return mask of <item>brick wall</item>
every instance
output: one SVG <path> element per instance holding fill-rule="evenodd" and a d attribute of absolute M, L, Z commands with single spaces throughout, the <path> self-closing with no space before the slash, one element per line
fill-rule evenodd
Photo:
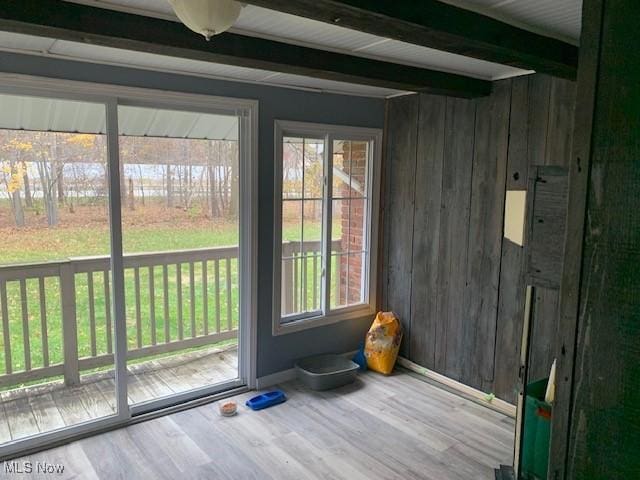
<path fill-rule="evenodd" d="M 366 196 L 367 150 L 369 145 L 365 142 L 338 142 L 334 149 L 335 152 L 342 155 L 344 171 L 350 176 L 350 183 L 341 180 L 339 190 L 334 192 L 334 197 L 339 196 L 352 199 L 342 201 L 340 207 L 340 219 L 342 228 L 341 243 L 341 252 L 360 252 L 365 248 L 364 241 L 364 225 L 366 213 L 366 200 L 360 197 Z M 338 262 L 339 280 L 337 301 L 339 306 L 352 304 L 361 302 L 361 287 L 363 271 L 363 258 L 361 253 L 338 256 Z"/>

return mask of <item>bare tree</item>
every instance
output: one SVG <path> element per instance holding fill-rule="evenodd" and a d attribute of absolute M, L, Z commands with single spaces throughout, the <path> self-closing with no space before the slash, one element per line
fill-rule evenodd
<path fill-rule="evenodd" d="M 134 188 L 133 179 L 129 176 L 128 183 L 128 207 L 131 211 L 135 210 L 135 201 Z"/>
<path fill-rule="evenodd" d="M 168 208 L 173 208 L 174 204 L 173 197 L 173 174 L 170 163 L 165 166 L 165 174 L 166 182 L 165 180 L 166 190 L 166 203 Z"/>
<path fill-rule="evenodd" d="M 25 171 L 23 179 L 24 185 L 25 203 L 28 208 L 33 208 L 33 197 L 32 195 L 30 181 L 28 173 L 28 168 L 26 168 Z"/>
<path fill-rule="evenodd" d="M 43 199 L 47 220 L 49 226 L 54 226 L 58 224 L 57 182 L 57 169 L 53 168 L 52 162 L 47 158 L 47 154 L 44 151 L 40 153 L 40 160 L 35 162 L 40 179 L 40 183 L 43 191 Z"/>

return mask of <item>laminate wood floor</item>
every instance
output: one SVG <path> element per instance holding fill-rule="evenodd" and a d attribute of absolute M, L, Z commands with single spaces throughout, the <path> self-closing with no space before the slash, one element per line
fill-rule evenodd
<path fill-rule="evenodd" d="M 114 414 L 116 409 L 113 371 L 90 374 L 82 377 L 80 386 L 66 387 L 62 381 L 21 388 L 0 393 L 0 444 L 13 439 L 19 439 L 39 433 Z M 158 358 L 129 366 L 128 396 L 131 404 L 138 403 L 237 378 L 237 346 L 224 349 L 212 348 Z"/>
<path fill-rule="evenodd" d="M 253 392 L 234 397 L 240 404 L 238 415 L 231 418 L 219 417 L 217 404 L 209 404 L 96 436 L 17 460 L 64 464 L 64 474 L 54 478 L 109 479 L 292 479 L 344 479 L 353 480 L 376 479 L 489 480 L 494 478 L 493 468 L 512 461 L 514 423 L 512 419 L 442 389 L 410 374 L 399 372 L 387 377 L 370 372 L 361 375 L 354 384 L 328 392 L 311 392 L 296 381 L 280 385 L 290 398 L 286 403 L 258 412 L 249 411 L 242 404 Z"/>

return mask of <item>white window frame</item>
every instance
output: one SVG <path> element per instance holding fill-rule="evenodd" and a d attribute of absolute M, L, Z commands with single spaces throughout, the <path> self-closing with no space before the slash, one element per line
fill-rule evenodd
<path fill-rule="evenodd" d="M 376 306 L 377 267 L 378 257 L 378 235 L 382 138 L 382 130 L 378 129 L 291 121 L 275 120 L 274 192 L 273 304 L 272 335 L 280 335 L 322 326 L 375 314 Z M 325 143 L 324 157 L 323 226 L 323 272 L 321 290 L 321 311 L 288 316 L 288 321 L 284 322 L 281 314 L 282 288 L 281 284 L 282 266 L 282 195 L 283 141 L 285 137 L 323 138 Z M 364 300 L 360 304 L 330 309 L 330 293 L 327 287 L 331 285 L 330 270 L 331 232 L 327 227 L 332 207 L 333 145 L 334 140 L 368 141 L 370 147 L 368 163 L 366 224 L 368 228 L 366 244 L 364 248 L 368 253 L 368 258 L 363 271 Z"/>

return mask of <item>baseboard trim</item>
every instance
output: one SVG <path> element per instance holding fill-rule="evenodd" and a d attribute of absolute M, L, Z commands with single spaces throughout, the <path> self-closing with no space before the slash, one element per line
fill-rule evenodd
<path fill-rule="evenodd" d="M 487 393 L 481 391 L 426 368 L 419 365 L 403 357 L 398 357 L 397 362 L 399 365 L 411 371 L 421 375 L 433 381 L 443 385 L 454 391 L 458 392 L 469 397 L 477 403 L 513 418 L 516 418 L 516 406 L 509 403 L 496 397 L 489 400 L 487 398 Z"/>
<path fill-rule="evenodd" d="M 289 369 L 280 371 L 272 374 L 257 378 L 256 381 L 256 389 L 265 389 L 281 383 L 287 382 L 296 379 L 296 372 L 294 367 Z"/>
<path fill-rule="evenodd" d="M 291 368 L 260 377 L 256 379 L 256 389 L 259 390 L 268 388 L 278 384 L 294 380 L 296 377 L 296 372 L 295 368 Z M 339 354 L 349 358 L 353 357 L 357 352 L 357 350 Z"/>

